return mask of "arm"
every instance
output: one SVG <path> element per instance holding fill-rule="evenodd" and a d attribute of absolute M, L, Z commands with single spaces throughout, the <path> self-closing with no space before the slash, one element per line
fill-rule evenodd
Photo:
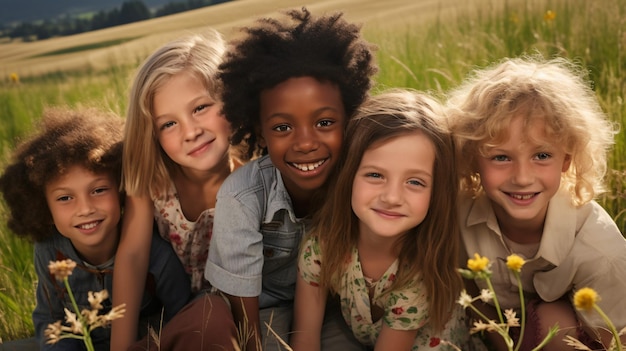
<path fill-rule="evenodd" d="M 262 340 L 260 332 L 259 302 L 257 297 L 241 297 L 225 294 L 231 304 L 231 308 L 233 313 L 234 321 L 240 333 L 239 337 L 245 338 L 245 349 L 248 351 L 261 351 Z M 244 344 L 241 340 L 237 340 L 240 344 Z"/>
<path fill-rule="evenodd" d="M 294 351 L 317 351 L 321 350 L 321 331 L 323 323 L 327 294 L 326 289 L 322 289 L 307 282 L 299 275 L 296 284 L 296 293 L 294 305 L 294 316 L 293 331 L 290 344 Z"/>
<path fill-rule="evenodd" d="M 397 330 L 391 329 L 387 324 L 383 323 L 382 329 L 376 341 L 374 351 L 401 350 L 411 350 L 417 334 L 417 329 L 413 330 Z"/>
<path fill-rule="evenodd" d="M 125 350 L 137 339 L 137 327 L 139 319 L 139 312 L 148 268 L 150 247 L 152 239 L 153 213 L 153 202 L 147 197 L 136 197 L 128 196 L 126 199 L 125 210 L 120 241 L 116 254 L 115 271 L 113 279 L 113 306 L 126 303 L 126 312 L 123 318 L 112 321 L 111 350 Z"/>

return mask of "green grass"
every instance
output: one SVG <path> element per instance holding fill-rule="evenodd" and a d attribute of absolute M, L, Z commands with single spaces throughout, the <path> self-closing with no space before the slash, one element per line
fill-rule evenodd
<path fill-rule="evenodd" d="M 378 45 L 378 60 L 380 67 L 376 90 L 391 87 L 409 87 L 441 95 L 460 82 L 471 69 L 487 65 L 504 57 L 540 53 L 547 57 L 558 55 L 577 61 L 587 67 L 602 107 L 615 122 L 626 126 L 626 105 L 623 100 L 626 88 L 626 28 L 622 19 L 626 17 L 626 0 L 528 0 L 516 6 L 505 3 L 504 12 L 496 11 L 490 6 L 483 6 L 473 14 L 458 13 L 456 17 L 450 14 L 441 14 L 430 22 L 416 21 L 401 25 L 364 24 L 366 38 Z M 0 154 L 5 161 L 17 139 L 30 130 L 46 105 L 95 106 L 121 113 L 126 109 L 128 84 L 135 67 L 114 65 L 105 71 L 61 72 L 25 79 L 18 85 L 0 82 L 0 112 L 3 121 L 0 125 Z M 29 336 L 33 334 L 30 314 L 34 307 L 34 285 L 36 280 L 32 266 L 32 245 L 15 237 L 0 222 L 0 240 L 3 244 L 0 256 L 0 338 L 5 341 Z M 610 191 L 598 200 L 615 219 L 623 233 L 626 228 L 626 158 L 626 132 L 616 136 L 616 144 L 610 158 L 608 181 Z M 552 19 L 545 17 L 548 9 L 557 15 Z"/>

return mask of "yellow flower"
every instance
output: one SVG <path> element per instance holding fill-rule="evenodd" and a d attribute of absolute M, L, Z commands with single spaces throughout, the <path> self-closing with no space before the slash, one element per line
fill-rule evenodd
<path fill-rule="evenodd" d="M 514 271 L 519 273 L 520 272 L 522 267 L 525 263 L 525 260 L 521 257 L 515 254 L 513 254 L 509 256 L 508 255 L 506 264 L 509 270 Z"/>
<path fill-rule="evenodd" d="M 556 13 L 551 10 L 548 10 L 544 15 L 544 21 L 549 22 L 554 20 L 556 16 Z"/>
<path fill-rule="evenodd" d="M 76 267 L 76 262 L 70 259 L 59 261 L 50 261 L 48 268 L 51 274 L 54 275 L 57 280 L 62 281 L 72 274 L 73 269 Z"/>
<path fill-rule="evenodd" d="M 480 272 L 485 271 L 488 267 L 489 263 L 489 259 L 485 257 L 481 257 L 478 253 L 475 253 L 474 258 L 475 259 L 468 259 L 467 266 L 471 271 L 476 272 Z"/>
<path fill-rule="evenodd" d="M 14 72 L 9 75 L 11 81 L 16 84 L 19 83 L 19 75 L 16 73 Z"/>
<path fill-rule="evenodd" d="M 577 291 L 574 295 L 574 305 L 577 309 L 582 310 L 588 311 L 592 310 L 594 306 L 598 300 L 598 295 L 596 291 L 591 288 L 586 287 Z"/>

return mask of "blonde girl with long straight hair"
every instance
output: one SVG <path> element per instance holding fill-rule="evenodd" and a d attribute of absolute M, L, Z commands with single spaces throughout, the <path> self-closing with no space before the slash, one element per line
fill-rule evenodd
<path fill-rule="evenodd" d="M 217 191 L 236 164 L 230 156 L 231 126 L 222 113 L 221 84 L 216 75 L 226 45 L 218 32 L 210 31 L 203 35 L 190 35 L 165 44 L 148 57 L 137 73 L 132 85 L 126 123 L 123 157 L 123 188 L 128 194 L 126 211 L 121 240 L 117 254 L 118 265 L 128 267 L 114 276 L 114 304 L 126 303 L 126 316 L 112 325 L 112 349 L 125 350 L 135 341 L 137 333 L 136 324 L 140 289 L 145 283 L 143 276 L 148 263 L 147 251 L 153 222 L 157 223 L 161 236 L 171 243 L 190 277 L 192 291 L 197 297 L 169 323 L 161 333 L 160 344 L 141 342 L 141 348 L 184 349 L 191 347 L 196 351 L 209 344 L 200 330 L 204 313 L 211 313 L 211 308 L 192 308 L 195 303 L 207 303 L 206 299 L 215 300 L 210 303 L 213 309 L 228 308 L 221 299 L 204 293 L 210 286 L 203 276 L 213 224 L 213 211 Z M 196 331 L 193 327 L 194 322 L 199 323 Z M 186 332 L 183 338 L 176 334 Z"/>

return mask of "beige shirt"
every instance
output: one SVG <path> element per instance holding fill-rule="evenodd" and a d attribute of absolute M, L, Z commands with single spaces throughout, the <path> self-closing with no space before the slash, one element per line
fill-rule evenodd
<path fill-rule="evenodd" d="M 568 195 L 560 192 L 550 201 L 542 238 L 534 257 L 525 257 L 526 263 L 522 269 L 522 284 L 526 299 L 534 297 L 550 302 L 565 296 L 571 299 L 574 292 L 583 287 L 590 287 L 597 291 L 601 299 L 598 304 L 609 317 L 618 329 L 626 327 L 626 241 L 610 216 L 598 203 L 592 201 L 578 208 L 571 204 Z M 502 308 L 519 308 L 520 304 L 517 282 L 514 275 L 506 268 L 506 257 L 512 253 L 502 236 L 490 201 L 484 195 L 474 199 L 464 196 L 460 197 L 459 216 L 461 223 L 461 229 L 467 255 L 463 261 L 477 253 L 490 259 L 493 274 L 491 279 L 499 302 Z M 580 317 L 588 326 L 606 326 L 596 311 L 578 313 Z M 487 288 L 484 280 L 476 280 L 479 289 Z"/>

